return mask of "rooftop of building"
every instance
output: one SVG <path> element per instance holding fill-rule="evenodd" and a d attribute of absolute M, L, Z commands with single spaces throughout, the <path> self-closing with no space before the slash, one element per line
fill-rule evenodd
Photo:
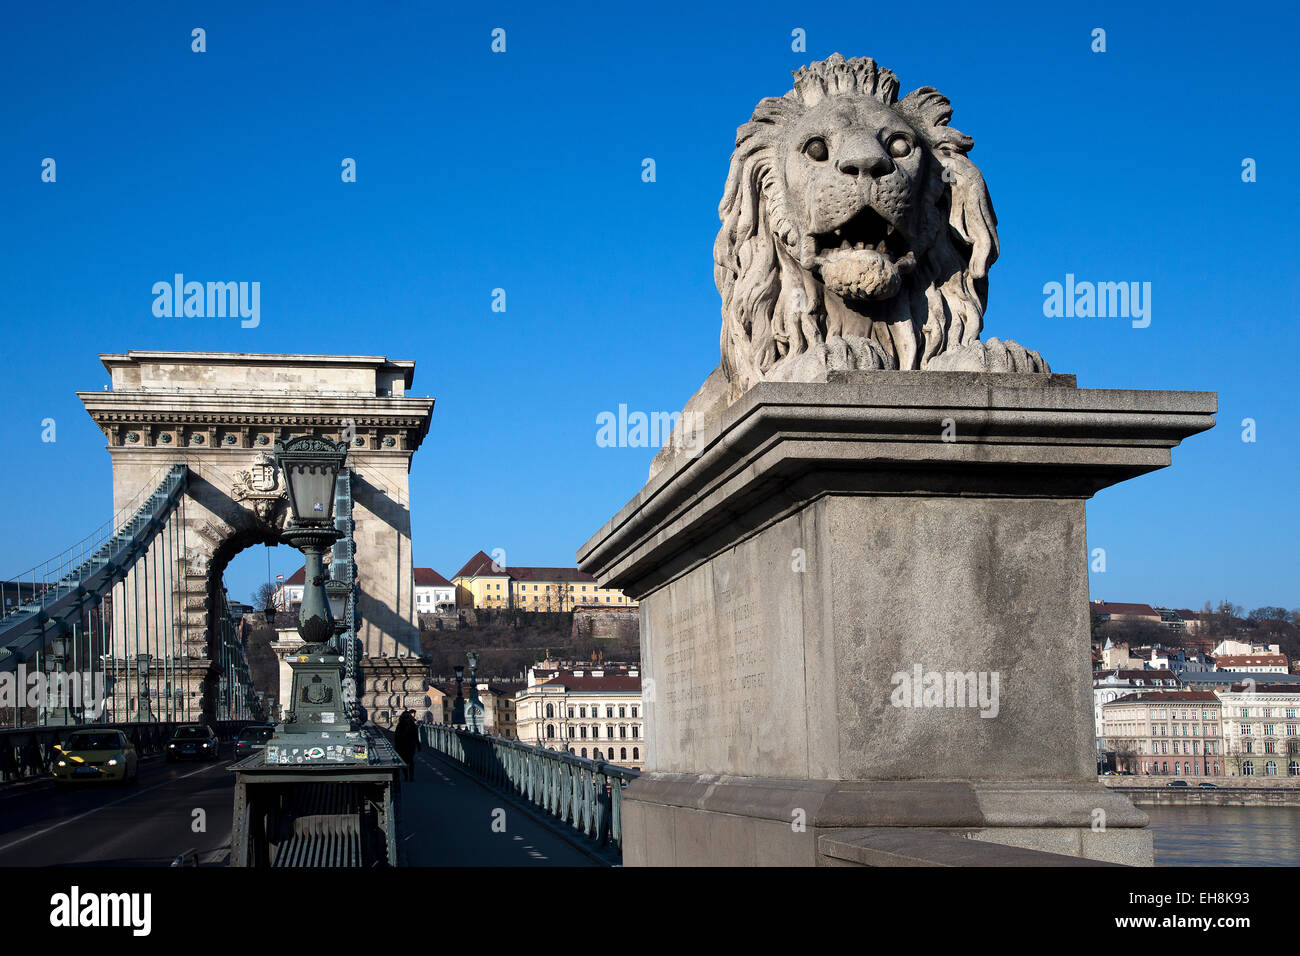
<path fill-rule="evenodd" d="M 1091 601 L 1090 606 L 1092 613 L 1103 615 L 1139 615 L 1159 617 L 1159 613 L 1154 608 L 1146 604 L 1098 601 Z"/>
<path fill-rule="evenodd" d="M 595 579 L 592 575 L 572 567 L 508 566 L 500 565 L 480 549 L 453 577 L 460 578 L 485 577 L 503 577 L 518 581 L 545 581 L 594 583 Z"/>
<path fill-rule="evenodd" d="M 452 587 L 451 582 L 434 570 L 430 568 L 414 568 L 413 571 L 415 585 L 426 587 Z"/>
<path fill-rule="evenodd" d="M 1254 654 L 1230 655 L 1221 655 L 1216 658 L 1217 665 L 1224 669 L 1231 669 L 1254 665 L 1275 666 L 1287 666 L 1288 661 L 1285 655 L 1269 653 L 1256 653 Z"/>
<path fill-rule="evenodd" d="M 1209 703 L 1219 703 L 1218 697 L 1211 691 L 1179 690 L 1168 690 L 1164 691 L 1144 691 L 1119 698 L 1104 705 L 1109 707 L 1121 704 L 1148 703 L 1190 703 L 1194 702 Z"/>

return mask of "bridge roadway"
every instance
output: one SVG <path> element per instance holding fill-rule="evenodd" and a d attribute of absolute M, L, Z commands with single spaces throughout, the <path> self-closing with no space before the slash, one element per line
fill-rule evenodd
<path fill-rule="evenodd" d="M 159 755 L 141 759 L 138 781 L 125 787 L 93 785 L 56 791 L 49 776 L 0 785 L 0 866 L 167 866 L 180 855 L 193 851 L 200 865 L 224 865 L 229 857 L 235 776 L 225 770 L 230 761 L 167 764 Z M 417 754 L 416 781 L 402 784 L 401 842 L 407 866 L 596 866 L 595 861 L 538 819 L 425 750 Z M 205 811 L 205 833 L 192 830 L 196 809 Z"/>

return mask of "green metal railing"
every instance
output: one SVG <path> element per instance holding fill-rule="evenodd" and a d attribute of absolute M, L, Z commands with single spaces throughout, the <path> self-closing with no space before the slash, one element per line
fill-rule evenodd
<path fill-rule="evenodd" d="M 488 784 L 516 794 L 600 845 L 622 849 L 622 813 L 623 791 L 629 782 L 639 776 L 638 771 L 498 737 L 478 734 L 449 724 L 420 724 L 421 738 L 425 745 L 445 755 Z"/>

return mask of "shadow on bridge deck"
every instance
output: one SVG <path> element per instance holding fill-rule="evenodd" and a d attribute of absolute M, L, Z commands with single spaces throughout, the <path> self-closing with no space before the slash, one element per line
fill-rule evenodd
<path fill-rule="evenodd" d="M 399 836 L 405 866 L 600 866 L 590 855 L 513 802 L 490 789 L 425 748 L 416 754 L 415 782 L 402 782 Z"/>

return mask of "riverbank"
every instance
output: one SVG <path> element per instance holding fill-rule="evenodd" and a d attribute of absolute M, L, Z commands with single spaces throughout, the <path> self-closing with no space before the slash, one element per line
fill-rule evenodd
<path fill-rule="evenodd" d="M 1236 777 L 1223 777 L 1208 781 L 1216 784 L 1214 789 L 1198 787 L 1201 780 L 1189 778 L 1187 787 L 1169 787 L 1170 778 L 1100 777 L 1100 782 L 1111 790 L 1127 795 L 1136 806 L 1212 806 L 1235 807 L 1300 807 L 1300 781 L 1282 777 L 1279 782 L 1267 783 L 1260 779 Z"/>

